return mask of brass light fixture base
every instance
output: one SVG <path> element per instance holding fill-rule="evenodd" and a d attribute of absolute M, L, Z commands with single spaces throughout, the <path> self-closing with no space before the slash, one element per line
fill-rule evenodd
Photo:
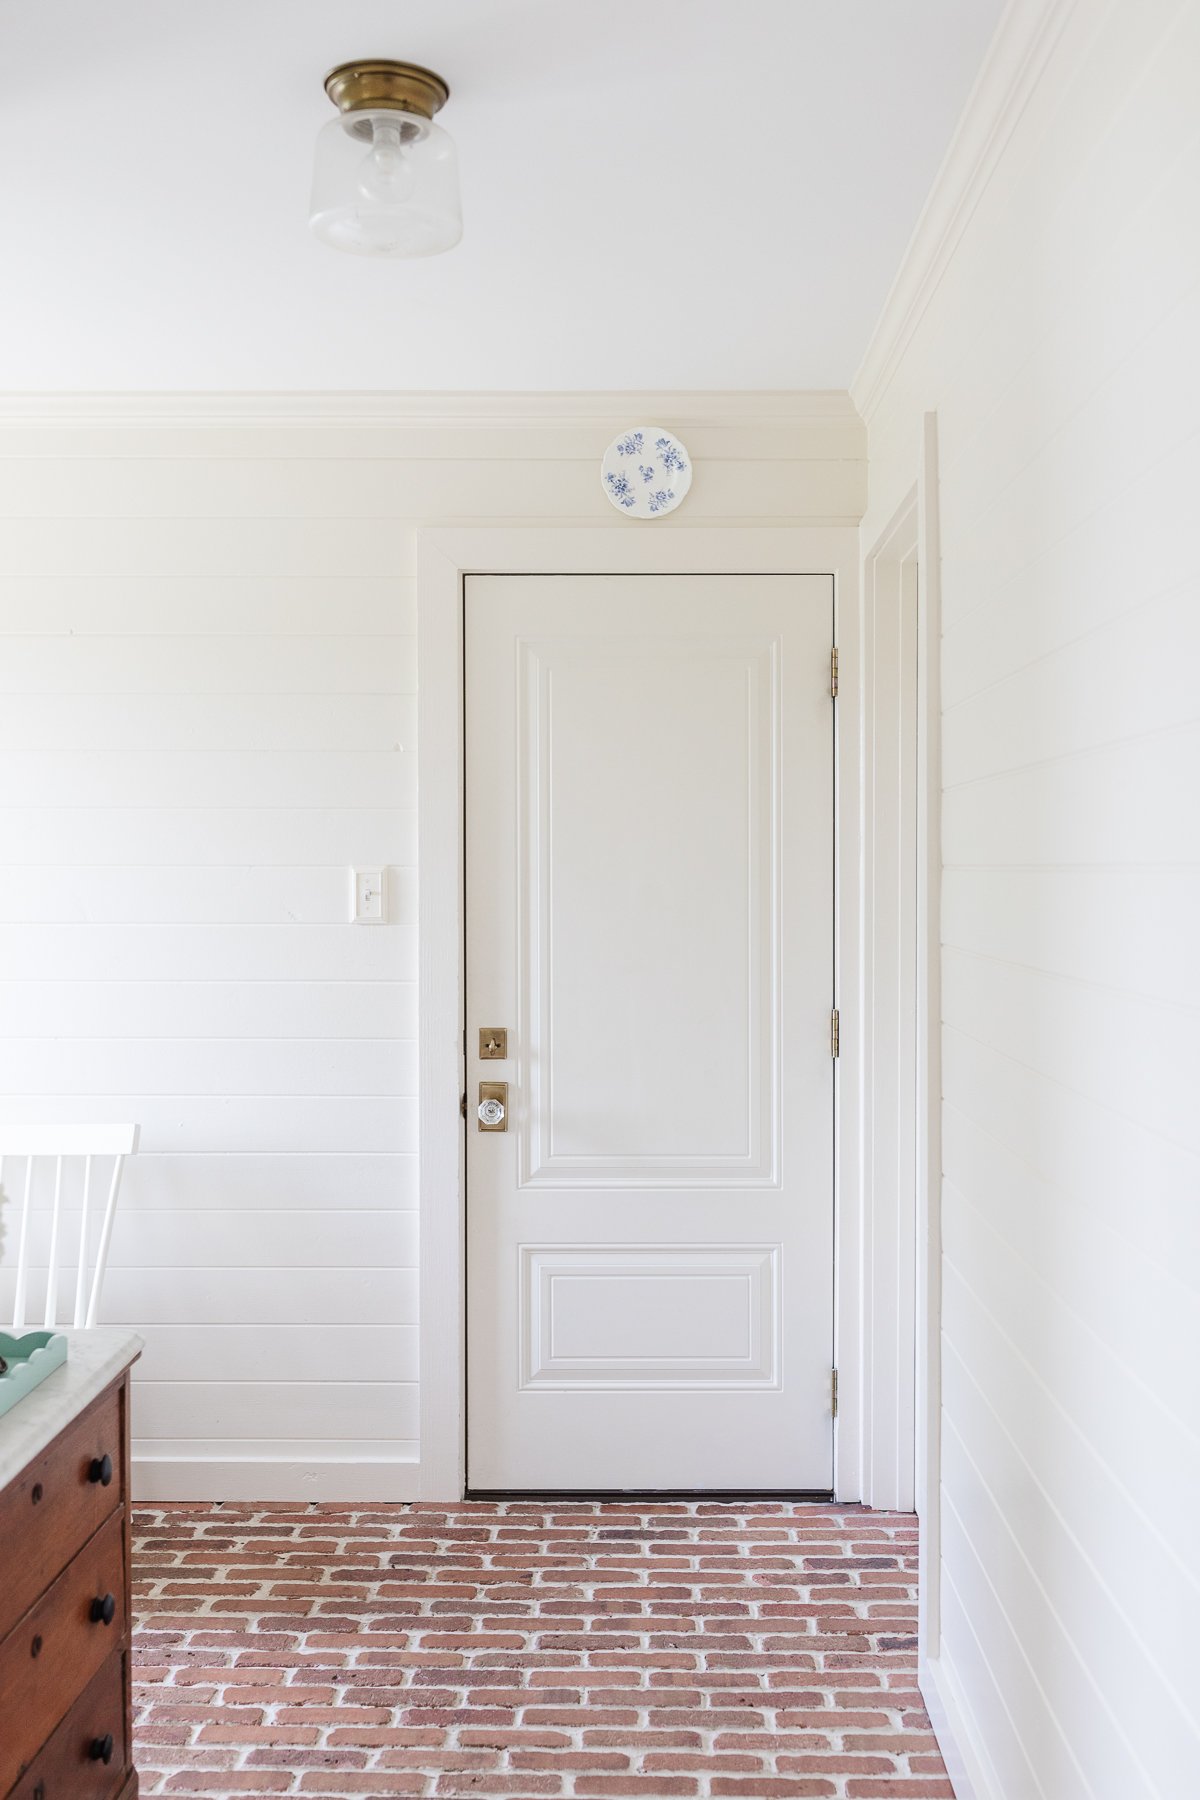
<path fill-rule="evenodd" d="M 389 59 L 374 58 L 347 62 L 333 69 L 325 78 L 324 87 L 331 101 L 345 114 L 365 110 L 392 110 L 416 114 L 428 120 L 444 105 L 449 95 L 448 85 L 440 76 L 421 66 Z"/>

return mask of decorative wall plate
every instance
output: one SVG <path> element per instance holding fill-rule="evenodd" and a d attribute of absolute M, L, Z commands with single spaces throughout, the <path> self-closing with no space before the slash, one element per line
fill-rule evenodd
<path fill-rule="evenodd" d="M 667 430 L 654 426 L 637 426 L 619 435 L 606 450 L 601 466 L 601 485 L 613 506 L 631 518 L 648 519 L 665 515 L 675 509 L 688 493 L 692 478 L 691 459 L 684 446 Z"/>

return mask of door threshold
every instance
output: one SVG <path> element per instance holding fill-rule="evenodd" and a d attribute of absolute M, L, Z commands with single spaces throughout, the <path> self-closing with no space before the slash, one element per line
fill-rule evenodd
<path fill-rule="evenodd" d="M 834 1497 L 832 1489 L 688 1489 L 674 1488 L 652 1489 L 490 1489 L 468 1487 L 464 1494 L 464 1499 L 483 1501 L 573 1501 L 577 1502 L 672 1501 L 714 1502 L 725 1504 L 759 1501 L 775 1501 L 806 1504 L 832 1504 Z"/>

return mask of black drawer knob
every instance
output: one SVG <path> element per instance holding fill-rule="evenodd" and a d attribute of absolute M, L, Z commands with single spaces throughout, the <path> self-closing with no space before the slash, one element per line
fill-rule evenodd
<path fill-rule="evenodd" d="M 111 1483 L 113 1476 L 113 1463 L 110 1455 L 106 1453 L 101 1457 L 95 1458 L 91 1461 L 88 1473 L 89 1482 L 99 1484 L 106 1487 Z"/>
<path fill-rule="evenodd" d="M 111 1762 L 114 1752 L 114 1739 L 111 1733 L 92 1739 L 89 1749 L 90 1760 L 102 1762 L 107 1765 Z"/>
<path fill-rule="evenodd" d="M 97 1597 L 92 1600 L 90 1611 L 90 1618 L 92 1623 L 103 1623 L 106 1627 L 112 1624 L 115 1615 L 116 1607 L 115 1598 L 112 1593 L 108 1593 L 101 1597 Z"/>

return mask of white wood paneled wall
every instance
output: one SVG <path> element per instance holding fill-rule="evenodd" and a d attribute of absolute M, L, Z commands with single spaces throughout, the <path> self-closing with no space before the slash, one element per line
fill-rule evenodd
<path fill-rule="evenodd" d="M 1200 1791 L 1194 1613 L 1200 1585 L 1197 1294 L 1200 1235 L 1200 969 L 1195 921 L 1200 914 L 1200 539 L 1195 528 L 1200 402 L 1200 6 L 1193 0 L 1112 0 L 1104 5 L 1015 4 L 855 390 L 870 425 L 870 540 L 915 477 L 922 413 L 937 409 L 942 479 L 944 1269 L 940 1646 L 925 1680 L 978 1800 L 1157 1800 Z"/>
<path fill-rule="evenodd" d="M 105 1321 L 135 1324 L 148 1340 L 137 1378 L 135 1486 L 144 1497 L 399 1497 L 415 1491 L 417 1377 L 414 543 L 422 522 L 588 524 L 626 531 L 704 524 L 856 523 L 865 505 L 865 433 L 845 395 L 540 397 L 9 397 L 0 417 L 0 1086 L 22 1119 L 133 1118 L 142 1124 L 142 1152 L 129 1167 L 105 1291 Z M 696 459 L 688 505 L 653 528 L 621 520 L 599 491 L 598 457 L 619 428 L 644 419 L 678 429 Z M 390 867 L 390 923 L 380 930 L 346 924 L 348 865 Z"/>

